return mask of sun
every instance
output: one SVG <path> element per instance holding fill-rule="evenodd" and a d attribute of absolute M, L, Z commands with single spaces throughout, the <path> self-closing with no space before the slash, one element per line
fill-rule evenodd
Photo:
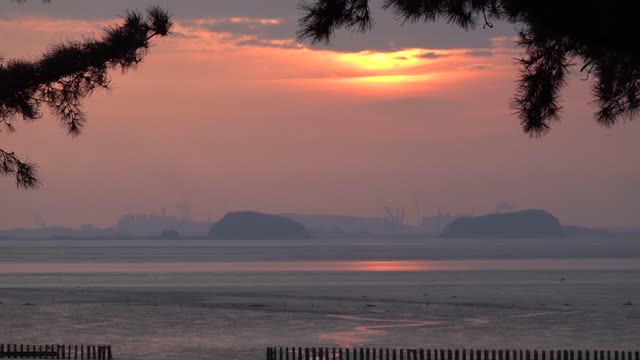
<path fill-rule="evenodd" d="M 408 49 L 394 52 L 383 52 L 365 51 L 353 53 L 340 54 L 338 57 L 340 61 L 354 65 L 361 69 L 372 70 L 390 70 L 410 67 L 426 63 L 432 59 L 426 59 L 420 56 L 427 51 L 423 49 Z"/>

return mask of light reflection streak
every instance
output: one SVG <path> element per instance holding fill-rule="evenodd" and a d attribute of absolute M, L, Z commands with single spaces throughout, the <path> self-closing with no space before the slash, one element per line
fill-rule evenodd
<path fill-rule="evenodd" d="M 102 262 L 98 261 L 94 262 L 10 262 L 0 263 L 0 274 L 72 273 L 226 273 L 249 272 L 417 272 L 440 271 L 518 271 L 553 270 L 640 270 L 640 260 L 632 258 L 628 259 L 523 259 L 449 260 L 386 260 L 364 261 L 263 261 L 177 262 Z"/>

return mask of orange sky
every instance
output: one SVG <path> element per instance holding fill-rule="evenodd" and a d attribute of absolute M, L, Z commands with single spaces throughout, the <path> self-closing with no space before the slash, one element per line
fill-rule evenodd
<path fill-rule="evenodd" d="M 636 189 L 640 175 L 633 156 L 640 127 L 637 123 L 624 124 L 612 129 L 602 129 L 592 121 L 588 84 L 575 77 L 565 95 L 563 120 L 547 138 L 531 139 L 522 134 L 508 107 L 516 74 L 512 59 L 520 54 L 509 37 L 495 37 L 487 48 L 410 48 L 387 51 L 337 51 L 307 48 L 290 38 L 259 38 L 250 35 L 210 30 L 210 25 L 221 23 L 266 28 L 281 24 L 278 17 L 225 17 L 177 18 L 176 35 L 156 43 L 141 68 L 124 76 L 114 73 L 113 90 L 96 94 L 85 103 L 89 122 L 82 136 L 71 140 L 50 115 L 31 125 L 20 124 L 15 135 L 0 134 L 3 148 L 15 151 L 38 163 L 45 187 L 33 192 L 18 191 L 9 177 L 2 180 L 1 227 L 32 226 L 35 215 L 50 223 L 76 226 L 87 223 L 108 226 L 126 212 L 158 212 L 184 199 L 192 202 L 195 218 L 218 217 L 230 210 L 250 209 L 269 212 L 331 213 L 382 216 L 382 206 L 405 207 L 411 212 L 418 202 L 426 214 L 439 210 L 488 212 L 505 200 L 522 208 L 548 208 L 566 223 L 605 225 L 640 225 L 640 194 Z M 32 14 L 0 16 L 4 57 L 35 56 L 51 42 L 79 38 L 115 21 L 111 17 L 104 20 L 48 17 Z"/>

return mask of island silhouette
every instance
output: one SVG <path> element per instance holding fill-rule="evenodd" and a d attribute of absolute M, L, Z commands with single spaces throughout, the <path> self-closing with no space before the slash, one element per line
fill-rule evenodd
<path fill-rule="evenodd" d="M 223 218 L 212 226 L 208 235 L 209 239 L 222 240 L 294 240 L 311 239 L 312 237 L 306 228 L 298 222 L 278 215 L 272 215 L 251 211 L 228 212 Z"/>
<path fill-rule="evenodd" d="M 555 216 L 543 210 L 523 210 L 515 212 L 490 214 L 476 217 L 462 217 L 454 221 L 448 226 L 444 230 L 441 236 L 448 238 L 552 238 L 565 237 L 566 235 L 560 222 Z"/>

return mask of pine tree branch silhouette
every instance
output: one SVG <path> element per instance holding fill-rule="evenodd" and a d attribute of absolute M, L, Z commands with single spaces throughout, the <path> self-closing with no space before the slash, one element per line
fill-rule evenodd
<path fill-rule="evenodd" d="M 62 124 L 71 136 L 78 136 L 86 122 L 86 116 L 82 109 L 82 100 L 93 94 L 96 90 L 109 88 L 110 82 L 109 70 L 123 70 L 135 69 L 149 52 L 150 42 L 153 38 L 170 35 L 172 24 L 171 17 L 167 11 L 157 6 L 147 9 L 146 13 L 136 12 L 128 12 L 124 15 L 122 24 L 105 28 L 102 38 L 92 38 L 82 41 L 71 41 L 54 45 L 36 61 L 19 59 L 0 62 L 0 131 L 14 132 L 16 118 L 30 123 L 41 118 L 43 105 L 49 108 L 51 112 Z M 42 184 L 37 174 L 37 167 L 32 163 L 21 159 L 13 153 L 0 149 L 0 175 L 13 175 L 19 188 L 32 189 L 37 188 Z"/>
<path fill-rule="evenodd" d="M 420 22 L 429 23 L 442 20 L 468 30 L 474 29 L 480 24 L 491 29 L 494 21 L 506 21 L 520 26 L 518 45 L 524 50 L 525 57 L 517 61 L 519 72 L 518 86 L 511 105 L 525 133 L 533 137 L 543 136 L 550 131 L 552 123 L 560 121 L 560 91 L 565 87 L 567 75 L 575 62 L 584 62 L 581 72 L 587 71 L 587 80 L 590 74 L 593 81 L 592 89 L 596 110 L 594 117 L 599 124 L 609 127 L 621 121 L 629 121 L 637 116 L 640 108 L 640 44 L 637 40 L 636 24 L 640 6 L 637 1 L 529 0 L 384 0 L 382 8 L 393 12 L 400 21 L 412 23 Z M 303 14 L 299 20 L 298 37 L 300 42 L 308 41 L 312 44 L 329 43 L 337 29 L 344 29 L 363 32 L 372 30 L 373 22 L 369 0 L 315 0 L 311 2 L 303 2 L 298 5 Z"/>

